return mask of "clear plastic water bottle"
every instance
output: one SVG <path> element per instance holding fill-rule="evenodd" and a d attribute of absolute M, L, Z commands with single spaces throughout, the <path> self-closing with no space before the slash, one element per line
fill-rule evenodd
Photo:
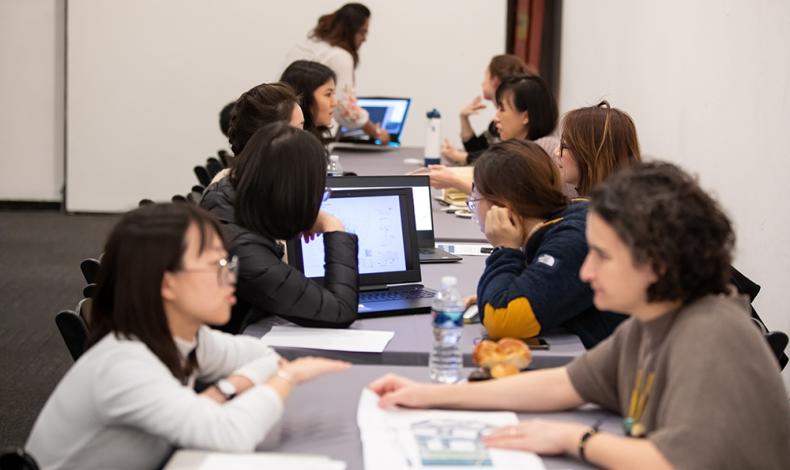
<path fill-rule="evenodd" d="M 426 166 L 441 163 L 440 134 L 441 113 L 436 109 L 433 109 L 426 114 L 428 121 L 428 127 L 426 133 L 426 142 L 424 152 L 424 162 Z"/>
<path fill-rule="evenodd" d="M 430 355 L 429 362 L 430 377 L 432 381 L 442 383 L 455 383 L 461 379 L 463 359 L 459 345 L 462 333 L 463 322 L 464 302 L 457 288 L 457 278 L 445 275 L 442 279 L 442 288 L 435 298 L 432 308 L 432 322 L 434 338 L 433 350 Z"/>
<path fill-rule="evenodd" d="M 340 163 L 340 159 L 339 155 L 329 155 L 329 163 L 327 169 L 327 174 L 333 176 L 343 176 L 343 169 Z"/>

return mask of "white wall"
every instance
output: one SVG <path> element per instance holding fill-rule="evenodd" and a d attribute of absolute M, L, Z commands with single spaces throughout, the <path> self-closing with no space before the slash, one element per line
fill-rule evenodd
<path fill-rule="evenodd" d="M 748 2 L 736 0 L 668 0 L 660 2 L 645 0 L 565 0 L 563 10 L 560 106 L 563 111 L 595 103 L 602 97 L 631 114 L 637 126 L 643 152 L 651 157 L 670 160 L 699 175 L 702 186 L 716 194 L 735 223 L 737 232 L 737 267 L 764 287 L 756 301 L 756 309 L 771 328 L 790 331 L 790 214 L 787 202 L 787 186 L 790 175 L 790 20 L 790 2 L 779 0 Z M 789 386 L 790 371 L 784 373 Z"/>
<path fill-rule="evenodd" d="M 216 0 L 196 2 L 187 0 L 83 0 L 69 3 L 67 210 L 72 211 L 116 211 L 131 208 L 143 197 L 164 200 L 179 192 L 183 193 L 196 182 L 191 168 L 227 144 L 218 129 L 217 115 L 222 106 L 252 86 L 278 78 L 287 48 L 304 39 L 320 15 L 336 9 L 343 1 L 262 2 L 258 0 Z M 415 100 L 404 134 L 405 145 L 423 145 L 426 111 L 435 106 L 445 113 L 445 135 L 456 136 L 459 130 L 457 111 L 478 92 L 483 71 L 491 56 L 504 52 L 506 1 L 474 0 L 469 2 L 404 0 L 398 2 L 371 0 L 365 2 L 373 12 L 367 44 L 363 44 L 357 78 L 359 94 L 409 95 Z M 460 8 L 464 14 L 450 13 Z"/>
<path fill-rule="evenodd" d="M 60 201 L 63 181 L 63 54 L 64 0 L 0 0 L 0 150 L 0 200 Z"/>

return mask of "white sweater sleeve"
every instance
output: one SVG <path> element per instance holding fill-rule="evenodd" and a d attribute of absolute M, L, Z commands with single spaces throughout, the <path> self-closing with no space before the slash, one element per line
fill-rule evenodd
<path fill-rule="evenodd" d="M 201 380 L 210 383 L 227 376 L 241 367 L 255 360 L 265 357 L 269 358 L 267 369 L 271 368 L 265 375 L 272 375 L 276 370 L 280 356 L 271 348 L 265 345 L 257 338 L 240 335 L 232 335 L 204 326 L 199 329 L 198 338 L 197 360 L 199 369 L 198 376 Z"/>
<path fill-rule="evenodd" d="M 353 58 L 350 53 L 338 47 L 335 47 L 332 54 L 327 57 L 325 65 L 334 71 L 337 79 L 336 84 L 336 93 L 339 106 L 336 109 L 335 118 L 342 126 L 353 129 L 361 127 L 369 121 L 369 114 L 363 109 L 356 119 L 349 118 L 343 112 L 350 98 L 355 99 L 356 93 L 354 79 L 354 65 Z"/>
<path fill-rule="evenodd" d="M 178 446 L 197 448 L 219 451 L 251 452 L 282 415 L 283 403 L 274 390 L 267 386 L 256 386 L 228 402 L 221 404 L 195 393 L 191 388 L 181 385 L 164 365 L 144 345 L 137 349 L 130 351 L 127 347 L 110 355 L 96 370 L 96 379 L 92 390 L 99 416 L 109 424 L 135 427 L 151 434 L 159 436 Z"/>

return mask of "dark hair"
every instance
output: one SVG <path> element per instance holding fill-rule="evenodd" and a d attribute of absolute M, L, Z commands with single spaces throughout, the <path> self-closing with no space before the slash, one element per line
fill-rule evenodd
<path fill-rule="evenodd" d="M 311 133 L 290 126 L 285 123 L 274 123 L 266 126 L 255 133 L 242 153 L 237 157 L 230 175 L 231 183 L 236 188 L 236 197 L 234 207 L 236 220 L 242 226 L 271 238 L 287 240 L 311 228 L 317 218 L 326 184 L 327 153 L 321 142 Z"/>
<path fill-rule="evenodd" d="M 503 100 L 508 100 L 518 112 L 527 112 L 529 118 L 527 138 L 531 140 L 536 140 L 552 133 L 556 127 L 558 119 L 558 108 L 555 100 L 545 81 L 537 75 L 527 75 L 510 76 L 504 79 L 497 88 L 495 98 L 496 106 L 501 106 Z"/>
<path fill-rule="evenodd" d="M 572 151 L 579 170 L 579 181 L 576 187 L 579 196 L 586 196 L 598 184 L 615 172 L 633 163 L 641 160 L 639 145 L 635 126 L 629 115 L 616 108 L 611 108 L 607 101 L 603 101 L 595 106 L 576 109 L 566 114 L 563 120 L 561 140 L 561 148 L 566 148 Z"/>
<path fill-rule="evenodd" d="M 315 104 L 315 90 L 325 84 L 330 80 L 336 81 L 336 74 L 328 67 L 317 62 L 302 60 L 297 60 L 289 65 L 282 74 L 280 80 L 292 86 L 298 94 L 300 99 L 299 103 L 302 109 L 304 116 L 304 129 L 311 132 L 321 140 L 328 134 L 329 130 L 326 126 L 316 126 L 313 114 L 313 108 Z"/>
<path fill-rule="evenodd" d="M 501 82 L 508 77 L 516 75 L 532 75 L 533 73 L 526 62 L 518 56 L 510 54 L 501 54 L 493 57 L 488 65 L 489 77 L 498 79 Z"/>
<path fill-rule="evenodd" d="M 110 332 L 118 337 L 135 338 L 143 342 L 151 352 L 155 354 L 177 379 L 185 384 L 198 363 L 194 353 L 183 364 L 168 324 L 161 295 L 162 282 L 165 272 L 174 272 L 181 269 L 186 246 L 185 235 L 190 225 L 194 224 L 198 227 L 200 235 L 199 251 L 203 252 L 212 237 L 222 237 L 218 224 L 209 213 L 191 204 L 154 204 L 141 207 L 125 214 L 113 229 L 105 245 L 90 317 L 88 347 L 96 344 Z"/>
<path fill-rule="evenodd" d="M 317 24 L 311 33 L 310 37 L 319 39 L 328 43 L 333 46 L 339 47 L 345 50 L 351 54 L 356 68 L 359 62 L 358 49 L 355 43 L 354 38 L 356 34 L 370 17 L 372 12 L 364 5 L 360 3 L 349 3 L 344 5 L 333 13 L 321 16 Z"/>
<path fill-rule="evenodd" d="M 225 105 L 220 112 L 219 117 L 219 123 L 221 132 L 227 137 L 229 130 L 232 111 L 234 106 L 236 102 L 234 101 Z"/>
<path fill-rule="evenodd" d="M 533 142 L 519 139 L 511 139 L 491 146 L 483 153 L 474 166 L 474 183 L 477 190 L 482 197 L 498 205 L 506 206 L 523 218 L 547 218 L 557 211 L 566 207 L 569 202 L 563 192 L 562 178 L 554 162 L 539 145 Z"/>
<path fill-rule="evenodd" d="M 269 123 L 279 121 L 290 121 L 294 108 L 299 103 L 296 94 L 290 85 L 278 82 L 277 83 L 263 84 L 254 87 L 241 95 L 232 110 L 228 134 L 231 149 L 235 155 L 241 153 L 250 137 L 259 129 Z"/>
<path fill-rule="evenodd" d="M 647 298 L 649 302 L 682 300 L 685 304 L 705 295 L 727 292 L 731 271 L 730 267 L 735 238 L 730 222 L 715 200 L 700 188 L 695 179 L 673 164 L 662 162 L 636 163 L 612 176 L 592 191 L 591 211 L 601 217 L 617 234 L 629 248 L 636 265 L 649 264 L 659 279 L 647 289 Z"/>

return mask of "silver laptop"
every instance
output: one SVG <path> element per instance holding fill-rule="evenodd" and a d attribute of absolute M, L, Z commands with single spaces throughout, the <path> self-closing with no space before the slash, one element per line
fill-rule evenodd
<path fill-rule="evenodd" d="M 398 176 L 360 176 L 328 177 L 327 186 L 332 189 L 389 188 L 411 188 L 414 205 L 415 224 L 417 233 L 420 263 L 444 263 L 461 261 L 462 257 L 436 247 L 433 227 L 432 206 L 430 186 L 430 181 L 427 175 L 402 175 Z"/>
<path fill-rule="evenodd" d="M 377 124 L 388 133 L 390 139 L 388 145 L 381 145 L 380 141 L 371 138 L 361 129 L 351 129 L 340 127 L 338 134 L 338 141 L 332 144 L 332 148 L 368 150 L 389 150 L 400 147 L 401 134 L 404 128 L 411 102 L 411 98 L 373 97 L 357 97 L 357 105 L 366 110 L 370 117 L 370 121 Z"/>
<path fill-rule="evenodd" d="M 412 192 L 411 188 L 385 188 L 379 189 L 333 190 L 328 200 L 322 205 L 322 209 L 342 220 L 347 231 L 356 234 L 359 240 L 358 257 L 360 292 L 358 311 L 360 318 L 397 315 L 429 312 L 436 293 L 418 283 L 422 280 L 418 255 L 417 234 L 415 229 Z M 319 237 L 308 243 L 299 237 L 288 242 L 288 262 L 302 271 L 309 278 L 322 284 L 325 272 L 323 237 Z"/>

